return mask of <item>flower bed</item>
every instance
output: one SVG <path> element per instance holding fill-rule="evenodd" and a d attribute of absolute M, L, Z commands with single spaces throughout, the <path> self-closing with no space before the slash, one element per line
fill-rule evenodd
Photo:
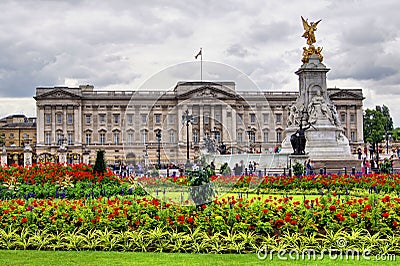
<path fill-rule="evenodd" d="M 400 199 L 387 197 L 379 198 L 344 198 L 323 196 L 312 200 L 294 201 L 291 197 L 285 198 L 279 198 L 271 196 L 264 200 L 260 198 L 253 198 L 249 200 L 230 198 L 215 199 L 210 205 L 204 205 L 199 208 L 192 206 L 179 206 L 162 203 L 155 199 L 136 199 L 125 197 L 109 199 L 105 198 L 99 198 L 94 200 L 32 199 L 27 200 L 23 199 L 0 201 L 0 228 L 5 232 L 31 233 L 38 232 L 55 235 L 60 234 L 73 234 L 77 232 L 85 236 L 91 232 L 125 232 L 130 233 L 157 232 L 163 236 L 176 234 L 186 238 L 196 232 L 201 232 L 205 242 L 215 238 L 225 238 L 229 235 L 251 236 L 253 245 L 246 245 L 237 248 L 236 252 L 255 252 L 257 248 L 266 245 L 265 238 L 274 239 L 276 245 L 289 235 L 306 236 L 319 236 L 325 238 L 333 232 L 342 232 L 350 235 L 354 231 L 365 232 L 369 235 L 379 234 L 384 239 L 391 237 L 400 237 Z M 162 243 L 156 242 L 152 244 L 147 243 L 148 250 L 156 250 Z M 4 249 L 6 239 L 3 234 L 0 242 Z"/>
<path fill-rule="evenodd" d="M 399 175 L 335 176 L 320 175 L 300 177 L 258 177 L 254 176 L 232 177 L 214 176 L 210 179 L 219 187 L 233 187 L 238 190 L 257 188 L 261 190 L 273 189 L 284 194 L 296 188 L 306 191 L 326 189 L 325 195 L 308 199 L 305 195 L 300 201 L 291 197 L 263 196 L 246 199 L 234 197 L 218 197 L 208 204 L 197 206 L 174 205 L 149 196 L 137 184 L 146 184 L 150 190 L 158 187 L 188 189 L 187 177 L 163 178 L 145 177 L 138 179 L 116 177 L 110 171 L 102 176 L 93 175 L 91 166 L 84 165 L 68 166 L 45 164 L 27 168 L 19 167 L 0 167 L 0 248 L 14 249 L 19 248 L 112 250 L 136 250 L 145 251 L 238 253 L 255 252 L 264 247 L 274 248 L 291 247 L 298 248 L 301 242 L 303 247 L 324 249 L 341 236 L 354 246 L 362 246 L 369 241 L 372 246 L 386 249 L 394 253 L 400 253 L 400 199 L 397 195 L 398 191 Z M 367 197 L 355 197 L 350 194 L 357 189 L 374 192 Z M 388 195 L 375 194 L 379 191 L 392 193 Z"/>

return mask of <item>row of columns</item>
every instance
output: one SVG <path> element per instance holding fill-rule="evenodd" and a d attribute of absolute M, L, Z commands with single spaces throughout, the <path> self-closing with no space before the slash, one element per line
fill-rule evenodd
<path fill-rule="evenodd" d="M 32 148 L 28 145 L 26 146 L 25 146 L 23 154 L 24 154 L 24 167 L 32 165 L 32 154 L 33 156 Z M 63 164 L 67 164 L 67 150 L 65 146 L 61 146 L 58 153 L 59 163 Z M 8 164 L 7 157 L 7 153 L 5 148 L 3 148 L 0 158 L 1 166 L 5 166 Z M 83 164 L 89 164 L 89 153 L 84 152 L 82 155 L 82 160 Z"/>

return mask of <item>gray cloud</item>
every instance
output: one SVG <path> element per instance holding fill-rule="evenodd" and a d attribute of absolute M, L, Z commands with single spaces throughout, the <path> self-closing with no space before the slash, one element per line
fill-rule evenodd
<path fill-rule="evenodd" d="M 313 20 L 322 19 L 317 32 L 317 46 L 323 46 L 324 62 L 331 70 L 328 74 L 328 86 L 342 86 L 365 87 L 369 95 L 398 94 L 400 55 L 397 50 L 400 45 L 400 17 L 397 13 L 400 7 L 400 3 L 394 0 L 370 1 L 345 1 L 339 0 L 311 1 L 284 3 L 276 0 L 268 1 L 246 1 L 234 0 L 228 1 L 196 0 L 176 1 L 129 1 L 125 0 L 105 1 L 83 0 L 22 0 L 18 1 L 4 0 L 0 2 L 0 20 L 0 97 L 32 97 L 36 87 L 70 84 L 93 84 L 100 89 L 134 89 L 147 78 L 170 65 L 192 60 L 199 47 L 203 47 L 206 60 L 221 62 L 239 70 L 250 76 L 260 88 L 279 90 L 297 90 L 297 76 L 293 73 L 301 64 L 301 50 L 305 43 L 302 34 L 300 15 Z M 182 76 L 195 79 L 198 75 L 195 71 Z M 211 76 L 224 79 L 223 74 L 214 71 Z M 179 79 L 180 71 L 170 74 Z M 392 105 L 399 105 L 395 99 L 391 99 Z M 396 114 L 400 123 L 400 109 Z"/>

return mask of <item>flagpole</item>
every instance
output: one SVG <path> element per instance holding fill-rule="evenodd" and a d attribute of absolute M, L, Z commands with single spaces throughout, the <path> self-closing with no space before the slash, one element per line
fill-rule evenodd
<path fill-rule="evenodd" d="M 201 83 L 202 81 L 202 60 L 203 62 L 202 58 L 203 60 L 202 55 L 202 48 L 200 48 L 201 55 L 200 53 L 201 59 Z"/>
<path fill-rule="evenodd" d="M 200 56 L 201 62 L 200 67 L 200 71 L 201 83 L 202 81 L 202 75 L 203 77 L 202 71 L 203 73 L 202 67 L 203 69 L 202 63 L 203 59 L 202 54 L 202 48 L 200 48 L 200 51 L 196 54 L 195 59 L 199 58 L 197 57 Z"/>

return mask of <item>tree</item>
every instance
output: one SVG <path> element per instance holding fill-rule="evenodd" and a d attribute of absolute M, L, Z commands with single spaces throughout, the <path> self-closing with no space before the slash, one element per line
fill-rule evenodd
<path fill-rule="evenodd" d="M 93 169 L 93 173 L 97 174 L 98 175 L 103 175 L 106 171 L 107 166 L 106 165 L 104 157 L 105 151 L 103 150 L 98 150 L 96 154 L 96 159 L 95 164 Z"/>
<path fill-rule="evenodd" d="M 400 127 L 395 128 L 392 132 L 392 137 L 394 141 L 399 141 L 400 139 Z"/>
<path fill-rule="evenodd" d="M 381 107 L 376 105 L 375 109 L 366 109 L 364 115 L 364 142 L 369 142 L 372 146 L 372 153 L 376 152 L 376 157 L 377 163 L 379 160 L 379 145 L 385 138 L 385 133 L 390 132 L 393 128 L 393 121 L 390 115 L 389 108 L 384 105 Z"/>

